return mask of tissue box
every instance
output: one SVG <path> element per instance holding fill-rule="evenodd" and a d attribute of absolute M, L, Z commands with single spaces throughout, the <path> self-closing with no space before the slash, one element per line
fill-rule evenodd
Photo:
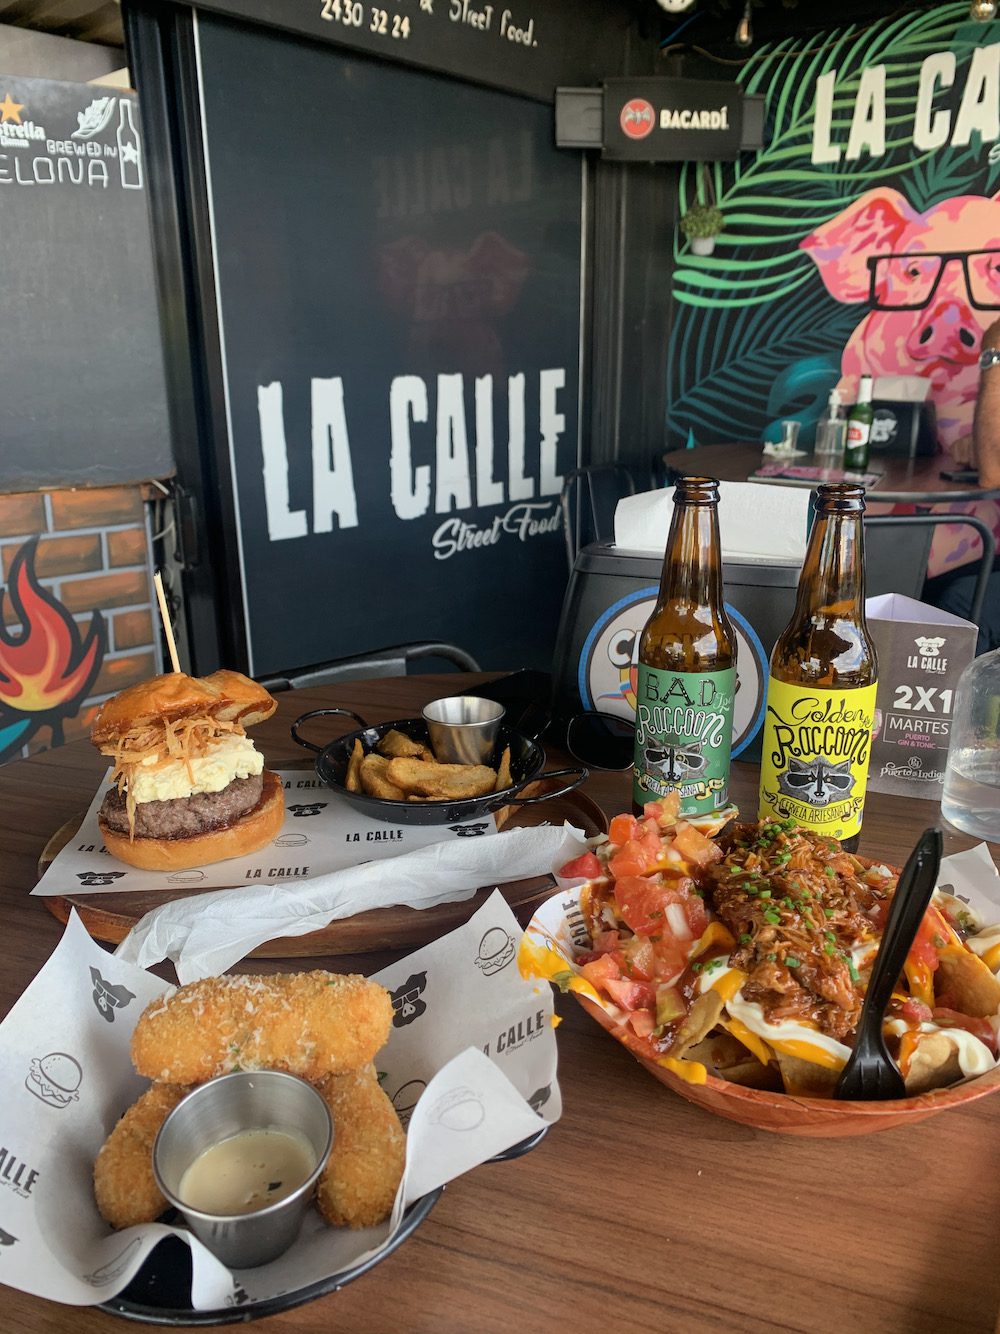
<path fill-rule="evenodd" d="M 953 702 L 959 677 L 975 655 L 978 627 L 951 614 L 899 594 L 888 594 L 866 600 L 866 617 L 877 648 L 879 663 L 876 726 L 868 784 L 869 790 L 910 795 L 940 801 L 946 764 Z"/>

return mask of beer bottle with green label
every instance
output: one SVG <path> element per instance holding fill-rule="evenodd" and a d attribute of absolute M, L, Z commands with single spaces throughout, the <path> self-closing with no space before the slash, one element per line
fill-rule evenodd
<path fill-rule="evenodd" d="M 856 848 L 862 819 L 875 716 L 877 665 L 876 649 L 867 629 L 864 607 L 864 489 L 859 485 L 846 483 L 819 486 L 814 504 L 815 520 L 800 577 L 795 611 L 772 651 L 762 745 L 759 815 L 786 819 L 840 841 L 848 851 Z"/>
<path fill-rule="evenodd" d="M 718 515 L 718 481 L 708 478 L 684 477 L 677 484 L 657 603 L 641 634 L 638 658 L 636 725 L 633 770 L 633 808 L 638 815 L 645 803 L 679 792 L 681 813 L 693 817 L 713 814 L 727 806 L 736 676 L 736 636 L 724 606 Z"/>

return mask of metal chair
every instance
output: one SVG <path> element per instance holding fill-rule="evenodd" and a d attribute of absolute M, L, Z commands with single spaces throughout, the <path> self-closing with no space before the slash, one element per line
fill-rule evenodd
<path fill-rule="evenodd" d="M 935 527 L 944 524 L 963 524 L 973 527 L 980 535 L 983 551 L 978 566 L 977 580 L 968 618 L 978 625 L 996 553 L 996 544 L 992 530 L 983 520 L 974 515 L 956 514 L 918 514 L 914 515 L 878 515 L 865 518 L 866 550 L 866 591 L 870 597 L 894 591 L 920 600 L 926 576 L 926 566 Z"/>
<path fill-rule="evenodd" d="M 636 492 L 636 486 L 629 468 L 619 461 L 587 465 L 566 474 L 560 498 L 569 572 L 573 571 L 576 558 L 582 548 L 594 542 L 610 539 L 613 535 L 615 509 L 619 500 Z"/>
<path fill-rule="evenodd" d="M 474 658 L 458 646 L 443 642 L 415 642 L 378 650 L 301 669 L 260 681 L 264 688 L 273 693 L 291 689 L 322 685 L 343 680 L 370 679 L 406 675 L 408 664 L 418 660 L 433 658 L 451 662 L 459 671 L 478 672 L 482 669 Z"/>

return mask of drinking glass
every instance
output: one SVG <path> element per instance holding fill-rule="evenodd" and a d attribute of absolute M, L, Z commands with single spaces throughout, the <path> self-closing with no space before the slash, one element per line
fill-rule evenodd
<path fill-rule="evenodd" d="M 953 826 L 972 836 L 991 841 L 1000 841 L 1000 648 L 973 660 L 962 675 L 956 688 L 942 801 L 942 815 Z"/>

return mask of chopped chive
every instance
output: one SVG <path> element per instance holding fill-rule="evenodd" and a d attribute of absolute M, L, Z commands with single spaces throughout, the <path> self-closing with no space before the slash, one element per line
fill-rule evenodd
<path fill-rule="evenodd" d="M 771 953 L 766 956 L 766 960 L 770 962 L 775 962 L 777 957 L 775 953 Z"/>
<path fill-rule="evenodd" d="M 761 890 L 758 895 L 763 899 L 770 899 L 772 896 L 772 892 L 769 890 Z"/>
<path fill-rule="evenodd" d="M 823 933 L 827 941 L 835 943 L 837 938 L 833 932 L 828 930 Z"/>
<path fill-rule="evenodd" d="M 790 968 L 796 968 L 800 966 L 800 960 L 792 956 L 786 956 L 784 961 L 786 966 Z"/>
<path fill-rule="evenodd" d="M 852 982 L 859 982 L 859 974 L 852 958 L 845 956 L 845 959 Z"/>
<path fill-rule="evenodd" d="M 768 909 L 763 915 L 765 921 L 771 924 L 778 924 L 780 921 L 780 915 L 775 909 Z"/>
<path fill-rule="evenodd" d="M 752 935 L 748 933 L 741 933 L 739 938 L 740 942 L 744 944 L 752 942 Z"/>
<path fill-rule="evenodd" d="M 835 910 L 826 906 L 824 909 L 824 913 L 827 918 L 832 918 L 835 914 Z"/>
<path fill-rule="evenodd" d="M 829 942 L 824 944 L 824 953 L 828 955 L 832 955 L 835 953 L 835 949 L 834 945 Z"/>

